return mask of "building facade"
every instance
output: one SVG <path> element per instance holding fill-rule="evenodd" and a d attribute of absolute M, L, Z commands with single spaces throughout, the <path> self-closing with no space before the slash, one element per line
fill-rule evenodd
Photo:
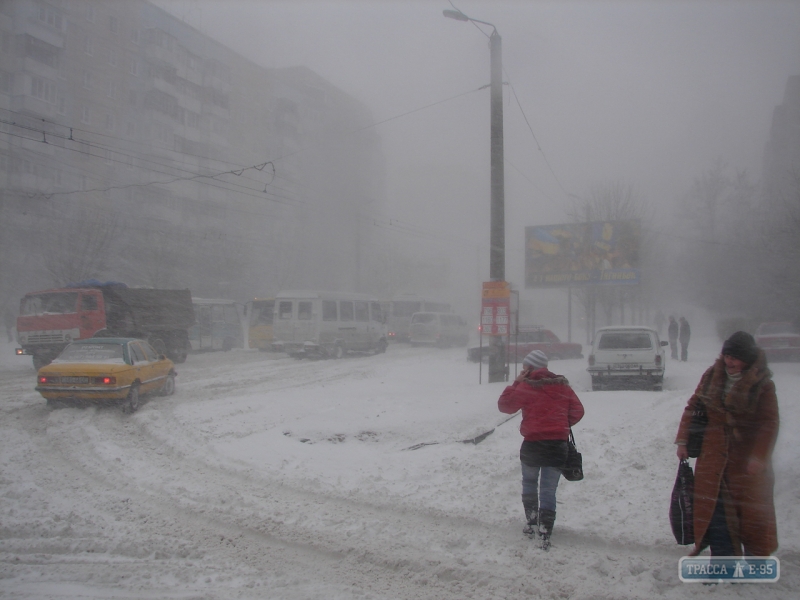
<path fill-rule="evenodd" d="M 370 234 L 370 215 L 382 201 L 384 171 L 379 137 L 370 127 L 373 118 L 364 106 L 306 68 L 264 69 L 145 0 L 4 0 L 0 5 L 0 135 L 1 294 L 13 295 L 41 285 L 52 285 L 84 275 L 121 280 L 131 284 L 191 288 L 194 294 L 244 299 L 290 287 L 367 290 L 365 256 Z"/>

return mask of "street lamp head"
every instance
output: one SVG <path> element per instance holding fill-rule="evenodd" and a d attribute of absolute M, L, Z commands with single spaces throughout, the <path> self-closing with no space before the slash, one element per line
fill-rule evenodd
<path fill-rule="evenodd" d="M 457 10 L 443 9 L 443 15 L 448 18 L 454 19 L 460 21 L 466 22 L 470 20 L 465 14 Z"/>

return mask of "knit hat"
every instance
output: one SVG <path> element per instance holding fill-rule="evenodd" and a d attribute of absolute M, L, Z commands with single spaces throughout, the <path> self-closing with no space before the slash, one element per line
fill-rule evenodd
<path fill-rule="evenodd" d="M 546 368 L 548 365 L 548 357 L 542 350 L 533 350 L 523 359 L 523 366 L 535 369 Z"/>
<path fill-rule="evenodd" d="M 749 366 L 755 362 L 758 357 L 758 348 L 752 335 L 744 331 L 737 331 L 726 340 L 723 345 L 721 354 L 730 356 L 737 359 L 741 360 Z"/>

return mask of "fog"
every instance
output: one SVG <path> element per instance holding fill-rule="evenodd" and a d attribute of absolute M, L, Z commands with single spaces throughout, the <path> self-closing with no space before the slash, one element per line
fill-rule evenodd
<path fill-rule="evenodd" d="M 502 37 L 506 235 L 506 278 L 520 291 L 525 321 L 547 324 L 566 335 L 565 290 L 524 290 L 524 227 L 573 221 L 582 207 L 597 206 L 610 188 L 628 192 L 644 222 L 649 257 L 642 267 L 647 279 L 636 301 L 641 320 L 656 311 L 691 312 L 693 304 L 714 305 L 708 273 L 722 272 L 702 243 L 708 223 L 720 238 L 744 223 L 730 221 L 763 204 L 765 148 L 783 130 L 792 140 L 781 161 L 790 165 L 799 142 L 773 121 L 777 108 L 786 101 L 789 77 L 800 75 L 800 5 L 796 2 L 422 2 L 296 2 L 161 0 L 155 2 L 188 26 L 166 25 L 150 12 L 142 27 L 171 29 L 196 56 L 229 60 L 231 50 L 261 68 L 231 92 L 230 119 L 245 110 L 258 119 L 243 126 L 263 133 L 263 143 L 237 147 L 242 131 L 229 132 L 223 159 L 180 150 L 147 105 L 125 108 L 138 122 L 140 145 L 117 163 L 149 160 L 146 170 L 91 174 L 88 190 L 105 190 L 102 200 L 86 194 L 85 163 L 70 162 L 76 176 L 59 187 L 37 182 L 31 187 L 12 185 L 4 249 L 20 253 L 2 265 L 2 303 L 13 306 L 24 291 L 55 284 L 38 253 L 68 256 L 34 221 L 87 222 L 95 203 L 114 207 L 91 218 L 111 231 L 112 247 L 89 275 L 144 286 L 191 287 L 194 294 L 244 300 L 288 287 L 354 289 L 387 298 L 401 290 L 435 294 L 450 301 L 466 317 L 477 312 L 481 282 L 489 280 L 489 25 L 445 19 L 441 11 L 456 8 L 473 19 L 492 23 Z M 280 80 L 291 67 L 303 67 L 322 79 L 328 95 L 357 103 L 336 105 L 345 128 L 320 144 L 287 149 L 274 135 L 275 101 L 293 97 L 307 82 Z M 117 151 L 131 139 L 109 143 L 109 118 L 99 111 L 91 120 L 67 94 L 63 110 L 44 112 L 46 119 L 10 108 L 2 117 L 8 124 L 24 113 L 32 119 L 27 129 L 8 130 L 27 143 L 70 131 Z M 138 227 L 147 252 L 134 252 L 137 227 L 124 227 L 143 200 L 168 213 L 160 230 L 146 223 Z M 146 95 L 159 77 L 141 56 L 138 77 L 122 83 L 131 94 Z M 185 180 L 156 186 L 152 165 L 165 157 Z M 712 172 L 727 190 L 720 210 L 697 183 Z M 761 245 L 768 223 L 751 227 L 745 250 Z M 65 3 L 75 24 L 66 34 L 85 26 L 82 8 Z M 127 10 L 138 19 L 145 12 L 109 1 L 94 6 Z M 190 180 L 193 171 L 225 173 L 225 178 Z M 315 129 L 306 113 L 290 127 Z M 704 266 L 689 273 L 674 266 L 698 261 Z M 750 305 L 725 307 L 725 313 L 748 313 Z M 786 248 L 772 249 L 767 257 L 787 257 Z M 202 43 L 188 29 L 200 31 L 214 42 Z M 97 69 L 94 87 L 105 85 L 105 74 Z M 219 134 L 204 120 L 202 136 Z M 36 131 L 37 123 L 50 121 L 52 131 Z M 750 190 L 734 208 L 728 200 Z M 57 149 L 50 159 L 67 164 Z M 770 285 L 752 277 L 753 288 Z M 360 225 L 347 224 L 356 211 Z M 59 230 L 64 238 L 85 237 Z M 612 212 L 602 218 L 629 218 Z"/>
<path fill-rule="evenodd" d="M 523 226 L 563 222 L 576 196 L 585 197 L 592 186 L 616 180 L 632 186 L 656 211 L 656 221 L 669 236 L 673 205 L 699 175 L 720 162 L 758 179 L 775 106 L 781 103 L 788 76 L 800 73 L 800 5 L 794 2 L 568 2 L 461 2 L 454 5 L 472 18 L 493 23 L 503 40 L 507 278 L 522 287 Z M 367 106 L 372 113 L 386 158 L 385 215 L 419 233 L 406 240 L 417 250 L 447 255 L 456 290 L 477 295 L 478 282 L 488 279 L 489 135 L 489 89 L 468 93 L 489 83 L 488 27 L 445 19 L 441 9 L 453 8 L 446 2 L 161 2 L 164 7 L 265 68 L 305 65 Z"/>

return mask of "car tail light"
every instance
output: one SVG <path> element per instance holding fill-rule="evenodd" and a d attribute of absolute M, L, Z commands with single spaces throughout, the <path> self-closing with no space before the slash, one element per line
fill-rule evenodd
<path fill-rule="evenodd" d="M 112 385 L 116 384 L 116 378 L 112 376 L 101 376 L 94 378 L 94 383 L 101 385 Z"/>
<path fill-rule="evenodd" d="M 589 366 L 594 366 L 595 362 L 595 356 L 592 354 L 590 354 L 588 358 L 588 362 Z"/>
<path fill-rule="evenodd" d="M 38 383 L 41 384 L 58 383 L 59 379 L 58 377 L 52 376 L 39 376 L 38 379 Z"/>
<path fill-rule="evenodd" d="M 658 367 L 660 367 L 662 363 L 662 358 L 660 355 L 656 355 L 655 358 L 655 365 Z"/>

